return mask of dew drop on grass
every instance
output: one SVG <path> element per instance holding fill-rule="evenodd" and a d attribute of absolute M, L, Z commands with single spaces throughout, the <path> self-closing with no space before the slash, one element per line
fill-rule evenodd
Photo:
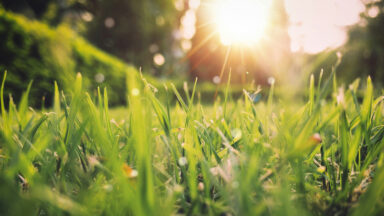
<path fill-rule="evenodd" d="M 130 176 L 132 178 L 134 178 L 138 176 L 138 171 L 134 169 L 133 169 Z"/>
<path fill-rule="evenodd" d="M 318 133 L 314 133 L 316 134 L 312 135 L 311 139 L 317 143 L 321 143 L 322 141 L 321 135 Z"/>
<path fill-rule="evenodd" d="M 133 88 L 131 92 L 133 96 L 138 96 L 140 94 L 140 90 L 136 88 Z"/>
<path fill-rule="evenodd" d="M 204 189 L 204 183 L 203 182 L 199 182 L 198 186 L 198 190 L 201 191 L 205 190 Z"/>
<path fill-rule="evenodd" d="M 123 172 L 130 178 L 134 178 L 138 176 L 138 171 L 136 170 L 131 168 L 128 164 L 124 163 L 123 166 Z"/>
<path fill-rule="evenodd" d="M 186 157 L 183 157 L 179 158 L 178 162 L 180 166 L 185 166 L 187 163 L 187 158 Z"/>

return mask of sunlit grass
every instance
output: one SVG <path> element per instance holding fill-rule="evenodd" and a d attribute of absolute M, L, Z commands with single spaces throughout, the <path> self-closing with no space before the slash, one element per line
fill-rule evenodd
<path fill-rule="evenodd" d="M 373 87 L 369 78 L 363 82 L 356 81 L 347 88 L 340 87 L 335 77 L 310 79 L 305 99 L 284 100 L 284 94 L 274 95 L 272 86 L 269 92 L 260 92 L 245 88 L 243 97 L 235 98 L 230 95 L 230 84 L 225 91 L 219 93 L 212 105 L 202 105 L 198 87 L 194 84 L 185 86 L 183 94 L 171 84 L 165 85 L 164 100 L 160 100 L 157 90 L 138 75 L 130 73 L 127 84 L 128 107 L 108 110 L 108 90 L 99 89 L 97 98 L 93 98 L 82 89 L 82 77 L 78 74 L 72 92 L 60 92 L 58 86 L 54 84 L 54 105 L 49 112 L 28 109 L 28 90 L 17 106 L 11 99 L 7 108 L 4 103 L 3 90 L 6 86 L 5 75 L 1 89 L 0 172 L 0 214 L 11 215 L 173 215 L 220 215 L 224 214 L 241 215 L 323 215 L 327 214 L 376 215 L 383 212 L 384 182 L 384 155 L 383 96 L 377 97 Z M 172 102 L 175 96 L 178 103 Z"/>

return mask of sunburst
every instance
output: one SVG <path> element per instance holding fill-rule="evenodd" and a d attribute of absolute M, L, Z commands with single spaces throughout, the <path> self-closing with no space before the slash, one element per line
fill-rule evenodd
<path fill-rule="evenodd" d="M 214 3 L 212 8 L 213 20 L 220 35 L 221 41 L 224 45 L 240 44 L 245 45 L 252 45 L 258 42 L 263 36 L 268 22 L 269 6 L 271 1 L 255 0 L 219 0 Z"/>
<path fill-rule="evenodd" d="M 224 60 L 223 58 L 222 66 L 217 72 L 221 81 L 228 68 L 231 68 L 230 60 L 233 52 L 238 53 L 241 60 L 244 63 L 243 57 L 251 52 L 257 52 L 258 46 L 263 43 L 262 40 L 269 40 L 265 35 L 269 22 L 270 15 L 269 13 L 272 0 L 206 0 L 201 3 L 203 20 L 197 27 L 197 29 L 204 29 L 205 37 L 199 38 L 199 40 L 195 40 L 195 44 L 184 59 L 185 60 L 193 56 L 197 56 L 191 68 L 191 71 L 195 70 L 205 59 L 210 57 L 210 52 L 197 54 L 197 51 L 213 43 L 217 44 L 222 47 L 220 50 L 225 49 Z M 242 77 L 245 83 L 246 78 Z M 244 71 L 244 76 L 246 76 L 246 71 Z M 219 39 L 216 41 L 213 39 Z"/>

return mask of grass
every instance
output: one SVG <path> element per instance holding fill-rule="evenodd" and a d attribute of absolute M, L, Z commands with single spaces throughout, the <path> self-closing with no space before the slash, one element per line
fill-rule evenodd
<path fill-rule="evenodd" d="M 327 80 L 311 77 L 305 101 L 302 97 L 285 99 L 283 95 L 274 95 L 272 85 L 266 100 L 260 100 L 259 93 L 245 90 L 240 98 L 231 97 L 228 84 L 226 90 L 219 95 L 212 105 L 202 105 L 195 83 L 192 87 L 185 85 L 185 93 L 180 93 L 172 84 L 164 86 L 164 100 L 158 100 L 157 89 L 133 72 L 127 80 L 127 108 L 109 111 L 107 90 L 98 90 L 98 95 L 95 99 L 82 89 L 82 76 L 78 75 L 72 92 L 61 92 L 55 83 L 52 111 L 36 111 L 28 107 L 28 89 L 17 106 L 10 97 L 9 107 L 4 107 L 5 74 L 1 88 L 0 173 L 0 215 L 217 215 L 380 215 L 384 209 L 384 143 L 383 96 L 377 97 L 370 78 L 362 85 L 358 79 L 347 88 L 340 87 L 332 74 Z M 175 94 L 178 101 L 175 106 L 171 101 Z"/>

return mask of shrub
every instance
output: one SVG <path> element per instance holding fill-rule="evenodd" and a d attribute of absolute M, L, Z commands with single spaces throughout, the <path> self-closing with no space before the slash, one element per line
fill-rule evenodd
<path fill-rule="evenodd" d="M 111 104 L 120 104 L 125 102 L 125 94 L 120 94 L 126 90 L 125 81 L 126 73 L 135 69 L 119 60 L 101 51 L 89 43 L 66 26 L 60 26 L 55 29 L 51 28 L 47 25 L 37 21 L 30 21 L 23 17 L 0 9 L 0 71 L 8 70 L 7 90 L 6 94 L 10 94 L 18 100 L 23 90 L 25 90 L 30 80 L 33 80 L 33 87 L 31 91 L 32 104 L 35 105 L 41 104 L 41 99 L 46 98 L 46 104 L 50 104 L 53 90 L 52 85 L 55 80 L 65 89 L 71 88 L 76 73 L 79 72 L 83 74 L 85 86 L 89 89 L 96 89 L 97 86 L 109 88 Z"/>

